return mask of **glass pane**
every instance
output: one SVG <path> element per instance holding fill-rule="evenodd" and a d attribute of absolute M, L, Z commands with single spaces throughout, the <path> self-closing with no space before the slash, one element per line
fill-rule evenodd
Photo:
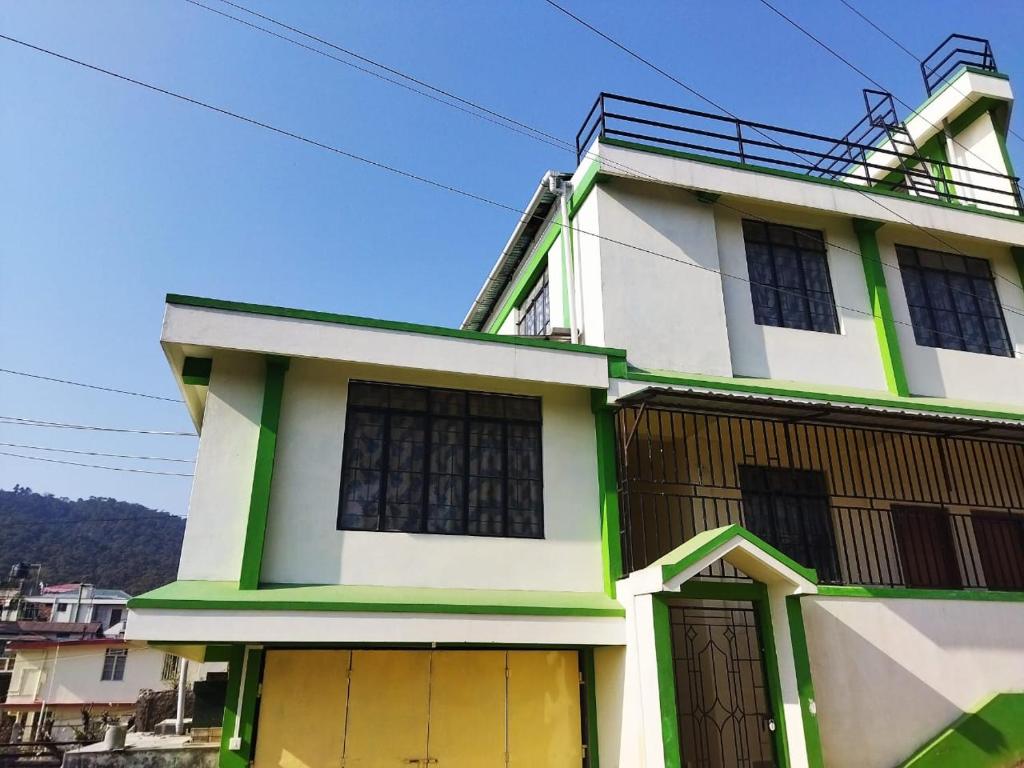
<path fill-rule="evenodd" d="M 471 393 L 469 396 L 469 412 L 471 416 L 502 417 L 505 415 L 504 406 L 504 400 L 501 396 Z"/>
<path fill-rule="evenodd" d="M 749 241 L 766 242 L 767 238 L 765 223 L 746 219 L 744 219 L 742 223 L 744 238 Z"/>
<path fill-rule="evenodd" d="M 536 398 L 507 397 L 505 400 L 505 411 L 508 418 L 536 421 L 540 421 L 540 400 Z"/>
<path fill-rule="evenodd" d="M 471 422 L 469 426 L 469 533 L 492 535 L 504 535 L 503 509 L 504 505 L 504 449 L 502 424 L 491 422 Z"/>
<path fill-rule="evenodd" d="M 419 412 L 426 410 L 428 390 L 416 387 L 391 387 L 390 400 L 390 405 L 392 409 L 415 411 Z"/>
<path fill-rule="evenodd" d="M 383 385 L 378 385 L 354 382 L 349 385 L 349 403 L 352 405 L 358 405 L 376 407 L 386 407 L 388 402 L 388 387 Z"/>
<path fill-rule="evenodd" d="M 384 530 L 415 531 L 420 529 L 420 519 L 423 506 L 426 423 L 426 417 L 393 413 L 391 418 L 385 505 Z M 419 390 L 424 397 L 423 402 L 425 406 L 425 391 Z M 410 398 L 402 402 L 416 402 Z"/>
<path fill-rule="evenodd" d="M 431 432 L 430 476 L 427 494 L 427 531 L 438 533 L 464 533 L 465 485 L 465 440 L 466 434 L 465 423 L 461 420 L 440 419 L 434 422 Z"/>

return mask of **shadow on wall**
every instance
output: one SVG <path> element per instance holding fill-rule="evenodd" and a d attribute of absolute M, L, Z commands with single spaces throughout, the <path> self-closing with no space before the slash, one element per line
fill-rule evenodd
<path fill-rule="evenodd" d="M 984 659 L 960 663 L 950 656 L 965 636 L 952 617 L 936 605 L 931 609 L 942 635 L 953 626 L 953 649 L 936 643 L 937 632 L 929 632 L 928 621 L 921 630 L 893 615 L 889 607 L 872 601 L 863 614 L 854 617 L 860 626 L 825 609 L 820 602 L 808 601 L 805 605 L 809 649 L 825 763 L 831 768 L 890 768 L 901 763 L 963 713 L 963 708 L 935 686 L 959 690 L 958 678 L 976 678 Z M 971 734 L 981 748 L 988 750 L 1005 746 L 1005 735 L 982 720 L 973 725 Z M 929 683 L 907 665 L 935 675 Z M 998 671 L 989 670 L 989 676 L 998 680 Z M 976 624 L 973 629 L 980 635 L 985 633 Z"/>

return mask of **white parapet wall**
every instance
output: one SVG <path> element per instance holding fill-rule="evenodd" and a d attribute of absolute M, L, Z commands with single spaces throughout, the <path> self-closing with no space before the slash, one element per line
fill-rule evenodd
<path fill-rule="evenodd" d="M 1024 602 L 999 602 L 965 599 L 895 599 L 807 596 L 802 602 L 825 764 L 831 768 L 893 768 L 965 712 L 972 710 L 984 699 L 997 692 L 1024 690 Z"/>

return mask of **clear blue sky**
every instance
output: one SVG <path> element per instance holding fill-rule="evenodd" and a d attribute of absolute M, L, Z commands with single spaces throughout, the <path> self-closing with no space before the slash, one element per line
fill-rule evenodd
<path fill-rule="evenodd" d="M 457 326 L 514 224 L 515 215 L 424 186 L 0 41 L 0 366 L 170 396 L 177 395 L 158 341 L 165 293 L 175 292 Z M 572 155 L 484 122 L 178 0 L 14 3 L 0 5 L 1 32 L 522 208 L 545 169 L 572 169 Z M 250 2 L 251 7 L 570 140 L 597 92 L 603 89 L 699 108 L 707 106 L 538 0 L 507 2 Z M 860 89 L 870 84 L 754 0 L 563 3 L 742 117 L 840 136 L 861 114 Z M 849 0 L 913 51 L 922 55 L 954 30 L 991 38 L 1001 70 L 1024 79 L 1024 4 Z M 176 430 L 191 428 L 183 406 L 82 390 L 0 374 L 0 414 L 80 423 Z M 909 103 L 924 98 L 917 64 L 835 0 L 779 0 L 777 5 Z M 25 485 L 67 497 L 112 496 L 185 514 L 189 480 L 84 469 L 0 456 L 0 488 Z M 193 457 L 195 438 L 117 435 L 0 425 L 0 442 L 120 453 Z M 1 451 L 176 471 L 188 466 L 58 455 L 0 446 Z M 1024 166 L 1024 145 L 1011 139 L 1018 167 Z M 1024 134 L 1019 110 L 1013 128 Z"/>

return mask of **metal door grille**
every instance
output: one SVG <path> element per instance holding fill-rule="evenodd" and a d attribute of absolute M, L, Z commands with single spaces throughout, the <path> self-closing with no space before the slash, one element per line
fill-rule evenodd
<path fill-rule="evenodd" d="M 682 763 L 685 768 L 770 768 L 776 765 L 774 750 L 774 721 L 769 703 L 762 646 L 756 613 L 750 603 L 727 601 L 704 602 L 684 601 L 669 606 Z"/>

